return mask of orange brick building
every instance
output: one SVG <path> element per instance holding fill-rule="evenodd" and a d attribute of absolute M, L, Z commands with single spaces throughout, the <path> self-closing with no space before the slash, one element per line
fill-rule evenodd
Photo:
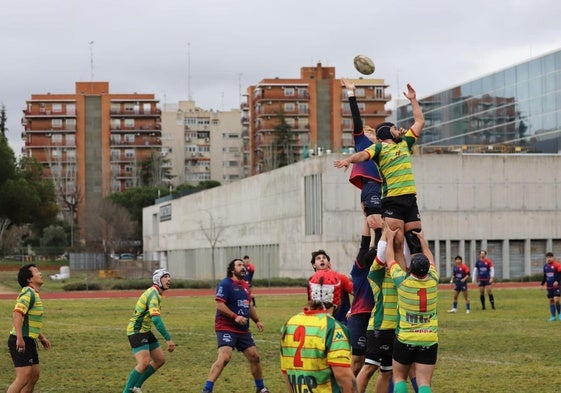
<path fill-rule="evenodd" d="M 335 79 L 335 67 L 324 67 L 319 63 L 314 67 L 302 67 L 300 79 L 264 79 L 254 86 L 250 86 L 247 91 L 247 102 L 242 104 L 242 121 L 244 141 L 244 155 L 247 172 L 255 175 L 275 168 L 275 128 L 279 123 L 279 112 L 283 112 L 286 121 L 291 127 L 292 143 L 288 150 L 292 162 L 323 152 L 352 152 L 354 144 L 352 134 L 353 129 L 352 118 L 345 91 L 342 88 L 340 79 Z M 364 123 L 372 126 L 384 121 L 392 112 L 385 109 L 385 105 L 392 97 L 384 91 L 388 87 L 382 79 L 352 79 L 357 88 L 356 94 Z"/>
<path fill-rule="evenodd" d="M 22 124 L 24 128 L 22 135 L 25 145 L 22 151 L 24 156 L 36 158 L 44 167 L 44 176 L 53 178 L 61 208 L 68 209 L 68 201 L 76 203 L 77 207 L 75 213 L 79 222 L 83 217 L 84 208 L 91 202 L 100 200 L 112 192 L 120 192 L 140 185 L 140 163 L 161 152 L 161 133 L 160 111 L 154 94 L 110 94 L 108 82 L 76 82 L 76 92 L 67 94 L 34 94 L 26 102 Z"/>

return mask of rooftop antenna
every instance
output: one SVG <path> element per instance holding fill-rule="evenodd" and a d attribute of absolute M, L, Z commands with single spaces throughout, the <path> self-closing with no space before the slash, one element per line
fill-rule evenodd
<path fill-rule="evenodd" d="M 188 74 L 187 78 L 188 78 L 187 82 L 188 98 L 189 101 L 192 101 L 191 86 L 191 67 L 190 63 L 191 59 L 190 52 L 190 42 L 188 42 Z"/>
<path fill-rule="evenodd" d="M 241 108 L 242 100 L 242 90 L 241 79 L 243 74 L 242 73 L 238 73 L 237 76 L 238 76 L 238 80 L 239 96 L 239 104 Z"/>
<path fill-rule="evenodd" d="M 94 41 L 90 41 L 89 43 L 90 49 L 90 81 L 93 82 L 94 74 L 94 64 L 93 51 L 93 47 Z"/>

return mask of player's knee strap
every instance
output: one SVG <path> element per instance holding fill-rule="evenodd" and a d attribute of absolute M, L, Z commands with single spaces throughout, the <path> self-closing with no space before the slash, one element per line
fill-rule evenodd
<path fill-rule="evenodd" d="M 410 251 L 411 255 L 422 252 L 421 242 L 413 230 L 412 230 L 405 232 L 405 238 Z"/>

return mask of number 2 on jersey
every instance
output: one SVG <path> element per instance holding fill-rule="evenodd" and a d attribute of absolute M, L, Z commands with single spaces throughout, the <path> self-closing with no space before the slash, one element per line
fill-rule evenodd
<path fill-rule="evenodd" d="M 299 325 L 294 332 L 293 337 L 293 341 L 298 342 L 298 346 L 296 352 L 293 359 L 293 365 L 296 367 L 303 367 L 303 363 L 301 353 L 302 348 L 304 344 L 306 336 L 306 331 L 305 326 Z"/>

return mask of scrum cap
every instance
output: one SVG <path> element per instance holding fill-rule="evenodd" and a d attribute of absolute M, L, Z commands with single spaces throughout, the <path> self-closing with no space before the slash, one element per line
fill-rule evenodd
<path fill-rule="evenodd" d="M 170 275 L 170 273 L 166 270 L 162 268 L 155 270 L 153 274 L 153 282 L 154 284 L 160 286 L 158 287 L 163 287 L 162 283 L 161 282 L 161 278 L 166 275 Z"/>
<path fill-rule="evenodd" d="M 340 305 L 341 293 L 341 283 L 337 275 L 338 274 L 331 270 L 319 270 L 309 279 L 310 297 L 311 301 L 325 304 L 330 303 L 335 306 Z"/>

